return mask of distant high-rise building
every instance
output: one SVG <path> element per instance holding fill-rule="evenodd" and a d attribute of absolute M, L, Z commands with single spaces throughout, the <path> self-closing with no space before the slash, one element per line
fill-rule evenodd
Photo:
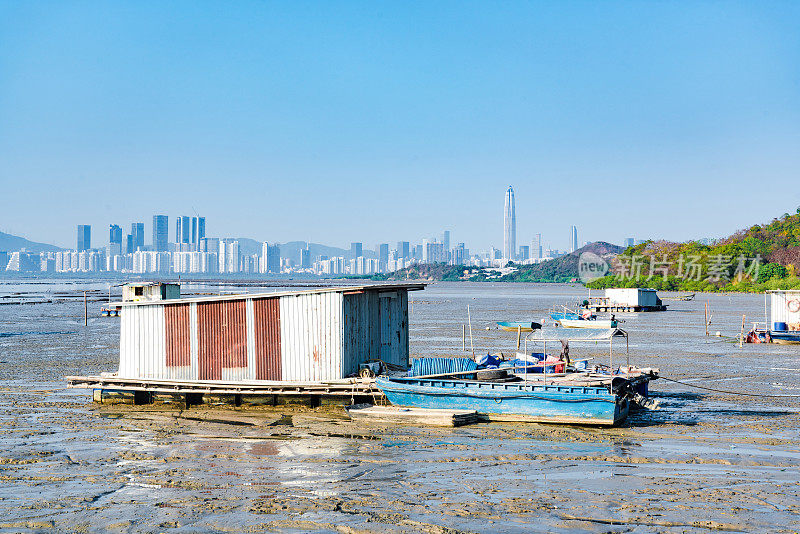
<path fill-rule="evenodd" d="M 168 250 L 168 216 L 164 215 L 154 215 L 153 220 L 152 229 L 153 233 L 152 240 L 154 250 L 160 252 Z"/>
<path fill-rule="evenodd" d="M 307 243 L 305 248 L 301 249 L 300 254 L 300 268 L 311 268 L 311 258 L 310 249 Z"/>
<path fill-rule="evenodd" d="M 134 222 L 131 226 L 131 235 L 133 236 L 134 246 L 134 251 L 139 250 L 144 250 L 144 223 L 140 222 Z"/>
<path fill-rule="evenodd" d="M 424 248 L 422 244 L 416 244 L 418 245 L 414 245 L 412 253 L 412 258 L 421 261 L 423 258 L 423 248 Z"/>
<path fill-rule="evenodd" d="M 450 245 L 451 233 L 448 229 L 443 232 L 442 238 L 442 242 L 444 246 L 445 251 L 449 251 L 450 249 Z"/>
<path fill-rule="evenodd" d="M 515 259 L 516 245 L 516 227 L 515 204 L 515 198 L 513 189 L 510 185 L 505 195 L 504 214 L 504 241 L 503 258 L 509 260 Z"/>
<path fill-rule="evenodd" d="M 410 256 L 410 243 L 407 241 L 399 241 L 397 244 L 397 256 L 400 258 L 404 258 L 408 259 Z"/>
<path fill-rule="evenodd" d="M 519 261 L 524 261 L 528 260 L 530 256 L 529 251 L 530 251 L 529 246 L 521 245 L 519 248 L 519 252 L 518 257 Z"/>
<path fill-rule="evenodd" d="M 450 263 L 453 265 L 464 265 L 467 258 L 468 253 L 466 249 L 464 243 L 458 243 L 452 250 L 450 258 Z"/>
<path fill-rule="evenodd" d="M 206 230 L 205 217 L 198 217 L 198 242 L 206 237 Z"/>
<path fill-rule="evenodd" d="M 361 242 L 352 242 L 351 245 L 350 249 L 351 257 L 353 258 L 357 258 L 363 256 L 362 250 L 363 246 Z"/>
<path fill-rule="evenodd" d="M 543 256 L 542 242 L 540 233 L 536 233 L 532 241 L 530 252 L 530 257 L 533 259 L 541 259 Z"/>
<path fill-rule="evenodd" d="M 389 255 L 389 245 L 385 243 L 378 245 L 378 261 L 380 270 L 385 270 L 388 263 Z"/>
<path fill-rule="evenodd" d="M 91 225 L 77 225 L 77 249 L 79 252 L 91 249 Z"/>
<path fill-rule="evenodd" d="M 183 244 L 187 244 L 191 243 L 191 221 L 189 216 L 178 216 L 176 222 L 176 243 Z"/>
<path fill-rule="evenodd" d="M 577 227 L 573 225 L 570 231 L 570 252 L 575 252 L 578 248 L 578 244 Z"/>
<path fill-rule="evenodd" d="M 135 245 L 134 236 L 130 234 L 127 234 L 125 240 L 125 253 L 127 254 L 131 254 L 135 252 Z"/>
<path fill-rule="evenodd" d="M 281 273 L 281 265 L 280 248 L 277 244 L 273 245 L 265 242 L 262 245 L 261 271 L 264 273 Z"/>
<path fill-rule="evenodd" d="M 198 241 L 197 222 L 197 217 L 191 217 L 191 244 L 196 248 Z"/>
<path fill-rule="evenodd" d="M 116 225 L 112 224 L 109 229 L 109 244 L 121 244 L 123 235 L 121 226 Z"/>
<path fill-rule="evenodd" d="M 626 248 L 633 247 L 635 244 L 635 239 L 632 237 L 627 237 L 629 238 L 625 238 L 624 245 Z"/>

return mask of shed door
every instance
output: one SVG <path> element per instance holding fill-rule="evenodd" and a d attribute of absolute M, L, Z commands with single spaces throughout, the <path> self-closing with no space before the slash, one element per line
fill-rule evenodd
<path fill-rule="evenodd" d="M 395 303 L 397 302 L 397 294 L 393 292 L 379 294 L 379 313 L 380 335 L 380 358 L 385 361 L 395 363 L 396 361 L 396 354 L 399 349 L 399 332 L 396 327 L 397 315 Z"/>

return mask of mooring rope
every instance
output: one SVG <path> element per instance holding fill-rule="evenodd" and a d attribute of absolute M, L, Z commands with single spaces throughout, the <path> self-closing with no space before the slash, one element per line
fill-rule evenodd
<path fill-rule="evenodd" d="M 748 393 L 705 387 L 660 376 L 659 379 L 699 389 L 728 394 L 735 395 L 757 397 L 784 398 L 800 398 L 800 394 L 790 394 L 780 395 L 762 394 Z"/>

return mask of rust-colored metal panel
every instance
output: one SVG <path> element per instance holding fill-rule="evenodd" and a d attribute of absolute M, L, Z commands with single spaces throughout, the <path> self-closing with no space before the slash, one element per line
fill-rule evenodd
<path fill-rule="evenodd" d="M 280 302 L 280 298 L 255 299 L 253 305 L 255 329 L 255 354 L 256 380 L 282 380 L 281 357 Z"/>
<path fill-rule="evenodd" d="M 246 306 L 245 299 L 236 301 L 222 301 L 198 303 L 197 309 L 198 317 L 198 354 L 199 380 L 222 380 L 222 368 L 236 368 L 247 367 Z"/>
<path fill-rule="evenodd" d="M 181 367 L 190 365 L 190 345 L 189 304 L 164 305 L 166 363 L 167 367 Z"/>

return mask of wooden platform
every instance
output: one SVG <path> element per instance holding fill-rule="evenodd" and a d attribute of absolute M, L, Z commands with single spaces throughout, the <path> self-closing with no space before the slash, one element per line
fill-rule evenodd
<path fill-rule="evenodd" d="M 94 399 L 98 402 L 123 402 L 133 404 L 149 404 L 170 396 L 176 402 L 183 402 L 187 405 L 198 404 L 284 404 L 302 400 L 306 404 L 313 406 L 323 404 L 349 404 L 366 401 L 372 403 L 384 402 L 385 398 L 380 390 L 376 388 L 374 378 L 356 378 L 319 382 L 257 381 L 218 381 L 214 380 L 192 381 L 157 379 L 126 378 L 102 376 L 65 376 L 69 388 L 91 389 L 95 392 Z"/>
<path fill-rule="evenodd" d="M 417 424 L 429 426 L 441 426 L 454 427 L 479 422 L 478 412 L 467 410 L 429 409 L 393 406 L 379 406 L 358 405 L 345 408 L 353 421 L 378 422 L 401 424 Z"/>

